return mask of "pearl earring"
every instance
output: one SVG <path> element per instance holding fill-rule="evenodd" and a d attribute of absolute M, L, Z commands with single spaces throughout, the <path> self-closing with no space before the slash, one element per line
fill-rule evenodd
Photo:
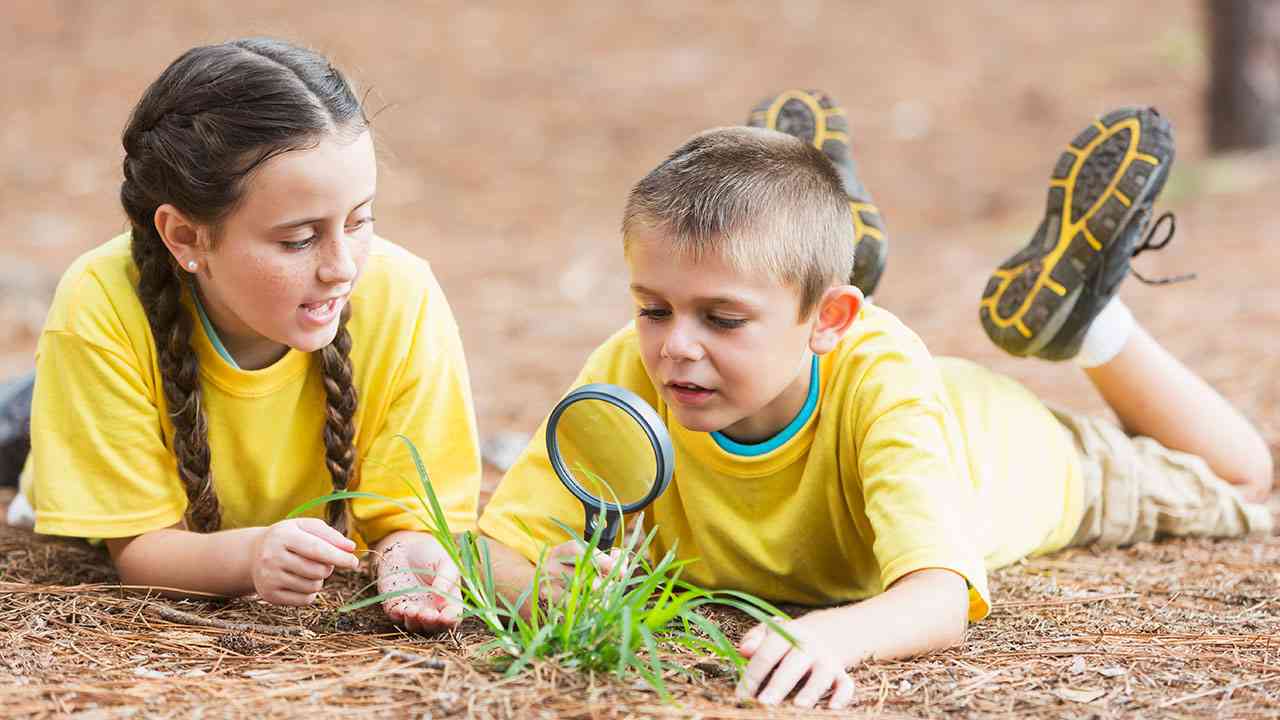
<path fill-rule="evenodd" d="M 198 268 L 198 264 L 196 260 L 189 260 L 186 264 L 186 268 L 191 272 L 195 272 Z"/>

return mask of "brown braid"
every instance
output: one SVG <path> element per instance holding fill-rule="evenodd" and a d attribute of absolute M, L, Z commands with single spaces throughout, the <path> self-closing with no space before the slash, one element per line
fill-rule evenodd
<path fill-rule="evenodd" d="M 190 529 L 200 532 L 211 532 L 220 528 L 221 509 L 213 488 L 206 422 L 202 405 L 202 393 L 198 375 L 198 361 L 189 344 L 193 323 L 189 313 L 181 305 L 182 282 L 168 252 L 154 229 L 142 229 L 135 225 L 133 229 L 132 255 L 140 273 L 138 292 L 156 341 L 164 395 L 174 429 L 173 447 L 181 480 L 188 498 L 187 522 Z"/>
<path fill-rule="evenodd" d="M 352 369 L 349 355 L 353 341 L 346 326 L 352 310 L 349 303 L 343 309 L 337 334 L 330 344 L 318 351 L 326 397 L 326 419 L 323 435 L 326 451 L 326 462 L 335 490 L 345 490 L 353 484 L 356 464 L 354 415 L 357 407 L 357 393 L 352 380 Z M 328 523 L 341 532 L 346 532 L 348 521 L 346 511 L 347 503 L 328 503 Z"/>
<path fill-rule="evenodd" d="M 188 528 L 206 533 L 221 528 L 221 509 L 215 493 L 197 358 L 189 345 L 194 321 L 181 301 L 186 274 L 177 266 L 155 226 L 154 217 L 160 205 L 171 204 L 195 222 L 215 230 L 236 207 L 254 170 L 275 155 L 313 146 L 327 134 L 363 131 L 369 124 L 350 84 L 325 58 L 312 51 L 272 39 L 248 39 L 190 49 L 170 65 L 148 88 L 134 109 L 122 138 L 125 151 L 121 200 L 132 227 L 131 254 L 139 272 L 138 293 L 154 335 L 165 400 L 174 429 L 173 452 L 188 501 Z M 336 339 L 319 353 L 327 404 L 324 438 L 327 465 L 336 491 L 352 486 L 355 472 L 354 421 L 357 401 L 350 361 L 351 337 L 346 328 L 350 305 L 343 311 Z M 343 531 L 346 525 L 345 503 L 332 503 L 328 520 Z"/>

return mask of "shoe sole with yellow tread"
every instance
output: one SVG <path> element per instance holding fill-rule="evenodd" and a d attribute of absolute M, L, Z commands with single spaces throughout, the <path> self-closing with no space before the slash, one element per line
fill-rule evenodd
<path fill-rule="evenodd" d="M 1029 244 L 1002 264 L 990 277 L 980 304 L 980 319 L 991 341 L 1015 356 L 1033 355 L 1056 361 L 1074 356 L 1091 321 L 1109 301 L 1128 272 L 1130 255 L 1151 214 L 1150 207 L 1163 187 L 1174 158 L 1173 132 L 1168 122 L 1150 107 L 1125 107 L 1102 116 L 1074 138 L 1056 162 L 1049 185 L 1046 215 Z"/>
<path fill-rule="evenodd" d="M 788 90 L 758 103 L 750 112 L 747 125 L 776 130 L 796 137 L 821 150 L 833 164 L 849 197 L 854 227 L 855 261 L 849 281 L 860 289 L 869 298 L 878 285 L 886 264 L 888 237 L 879 211 L 858 177 L 850 149 L 848 121 L 844 110 L 827 94 L 818 90 Z"/>

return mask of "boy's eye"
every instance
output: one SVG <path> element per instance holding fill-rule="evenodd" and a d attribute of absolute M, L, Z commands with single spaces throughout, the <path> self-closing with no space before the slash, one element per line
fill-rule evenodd
<path fill-rule="evenodd" d="M 638 311 L 639 316 L 645 318 L 652 320 L 659 320 L 664 319 L 670 315 L 670 311 L 662 308 L 656 308 L 640 307 Z"/>
<path fill-rule="evenodd" d="M 732 318 L 714 315 L 709 315 L 708 320 L 714 325 L 719 328 L 726 329 L 732 329 L 742 327 L 748 320 L 744 318 Z"/>
<path fill-rule="evenodd" d="M 280 244 L 288 250 L 298 251 L 304 250 L 311 246 L 318 238 L 318 236 L 314 235 L 303 240 L 289 241 L 285 241 Z"/>
<path fill-rule="evenodd" d="M 370 226 L 374 223 L 375 219 L 373 216 L 366 216 L 346 225 L 346 230 L 348 233 L 352 233 Z"/>

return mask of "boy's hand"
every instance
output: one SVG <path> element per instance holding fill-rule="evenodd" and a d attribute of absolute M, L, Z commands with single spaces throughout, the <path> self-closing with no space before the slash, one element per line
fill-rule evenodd
<path fill-rule="evenodd" d="M 763 623 L 756 626 L 744 636 L 738 646 L 739 651 L 750 661 L 736 691 L 740 698 L 756 697 L 763 705 L 777 705 L 796 688 L 801 687 L 793 702 L 799 707 L 811 708 L 829 691 L 833 691 L 828 704 L 831 709 L 846 708 L 854 696 L 854 683 L 847 672 L 836 639 L 842 635 L 827 627 L 822 612 L 817 612 L 782 624 L 783 628 L 797 640 L 795 647 Z"/>
<path fill-rule="evenodd" d="M 360 561 L 353 553 L 356 544 L 318 518 L 295 518 L 280 521 L 268 527 L 253 547 L 251 570 L 254 589 L 263 600 L 278 605 L 304 606 L 314 602 L 325 581 L 336 568 L 357 569 Z"/>
<path fill-rule="evenodd" d="M 583 554 L 583 544 L 575 540 L 570 540 L 554 547 L 548 553 L 548 559 L 550 563 L 566 568 L 571 572 L 576 566 Z M 598 574 L 602 576 L 607 575 L 613 568 L 620 556 L 620 549 L 614 548 L 607 554 L 599 550 L 594 550 L 592 557 Z"/>
<path fill-rule="evenodd" d="M 554 547 L 548 553 L 543 593 L 544 599 L 555 600 L 564 592 L 567 578 L 571 576 L 576 566 L 583 556 L 584 546 L 582 542 L 570 540 Z M 597 549 L 592 551 L 592 558 L 598 577 L 594 580 L 597 584 L 610 573 L 621 557 L 621 551 L 615 547 L 607 554 Z"/>
<path fill-rule="evenodd" d="M 459 623 L 463 611 L 457 587 L 460 572 L 440 543 L 429 533 L 405 531 L 392 533 L 378 543 L 377 583 L 379 594 L 423 585 L 431 590 L 404 594 L 384 601 L 383 608 L 388 618 L 411 631 L 436 631 L 451 628 Z"/>

